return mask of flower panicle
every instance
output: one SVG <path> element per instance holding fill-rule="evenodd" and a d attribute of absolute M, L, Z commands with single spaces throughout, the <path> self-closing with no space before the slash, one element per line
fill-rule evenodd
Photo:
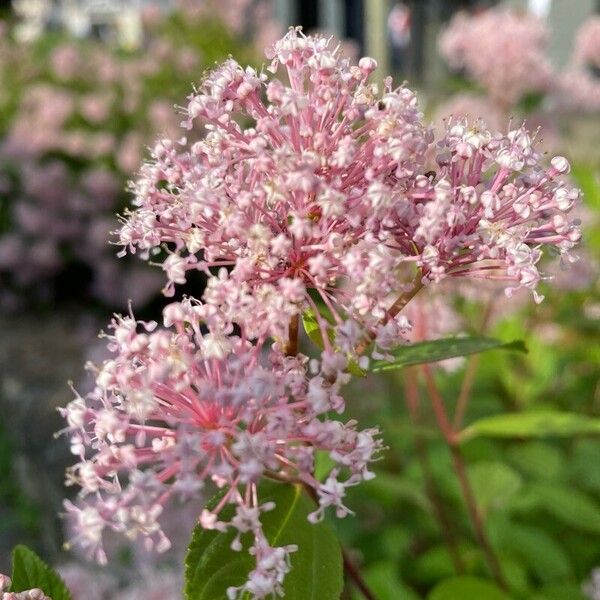
<path fill-rule="evenodd" d="M 320 503 L 310 520 L 319 520 L 330 505 L 340 517 L 350 512 L 343 502 L 346 488 L 372 476 L 368 468 L 381 446 L 376 429 L 358 430 L 356 422 L 343 422 L 328 415 L 344 407 L 339 391 L 341 384 L 321 371 L 312 377 L 307 374 L 305 356 L 287 357 L 233 334 L 227 324 L 212 318 L 201 324 L 202 305 L 187 301 L 166 306 L 162 327 L 137 321 L 131 316 L 116 316 L 106 336 L 111 357 L 96 369 L 96 388 L 85 398 L 78 396 L 62 410 L 73 452 L 80 460 L 67 471 L 67 484 L 80 487 L 79 502 L 65 502 L 66 514 L 72 525 L 73 541 L 99 562 L 107 561 L 102 544 L 103 531 L 113 529 L 132 539 L 144 537 L 147 548 L 165 552 L 171 544 L 159 525 L 164 506 L 171 500 L 196 498 L 209 482 L 224 491 L 219 505 L 199 515 L 200 525 L 208 529 L 235 529 L 238 533 L 231 548 L 242 551 L 241 535 L 249 533 L 254 541 L 248 550 L 256 559 L 256 568 L 241 591 L 251 591 L 258 599 L 280 591 L 293 546 L 271 548 L 262 530 L 260 514 L 273 508 L 272 503 L 261 503 L 259 482 L 265 478 L 299 482 L 314 489 Z M 324 484 L 314 478 L 315 452 L 328 452 L 334 466 Z M 218 520 L 224 506 L 234 506 L 234 516 L 229 521 Z"/>

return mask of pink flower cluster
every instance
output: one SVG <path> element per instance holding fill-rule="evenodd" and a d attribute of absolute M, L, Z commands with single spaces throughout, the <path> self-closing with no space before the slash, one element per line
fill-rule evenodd
<path fill-rule="evenodd" d="M 128 297 L 135 296 L 140 305 L 155 295 L 161 284 L 146 267 L 117 261 L 106 244 L 116 211 L 123 207 L 125 181 L 142 159 L 144 145 L 159 132 L 175 131 L 177 125 L 168 98 L 147 100 L 147 79 L 164 64 L 157 57 L 157 44 L 150 45 L 148 57 L 117 57 L 110 49 L 92 44 L 81 47 L 66 42 L 57 46 L 49 55 L 46 63 L 31 65 L 35 53 L 24 50 L 12 68 L 22 68 L 24 72 L 13 115 L 0 145 L 0 195 L 6 206 L 6 221 L 0 234 L 0 277 L 3 281 L 0 304 L 19 307 L 24 292 L 38 300 L 46 300 L 56 294 L 56 279 L 74 264 L 83 265 L 90 271 L 92 280 L 89 291 L 98 299 L 112 306 L 125 306 Z M 170 52 L 162 60 L 177 64 Z M 129 286 L 131 276 L 141 285 Z M 182 77 L 191 74 L 189 70 L 178 71 Z"/>
<path fill-rule="evenodd" d="M 21 592 L 10 592 L 8 591 L 11 585 L 11 580 L 7 575 L 0 574 L 0 600 L 52 600 L 51 598 L 47 597 L 41 589 L 36 588 Z"/>
<path fill-rule="evenodd" d="M 399 203 L 390 218 L 397 248 L 405 255 L 413 255 L 426 281 L 439 281 L 447 276 L 490 280 L 503 282 L 508 296 L 521 287 L 532 290 L 536 301 L 542 300 L 535 290 L 542 277 L 536 266 L 545 247 L 566 257 L 581 237 L 578 223 L 569 220 L 567 215 L 579 198 L 580 192 L 560 179 L 571 167 L 564 157 L 554 157 L 549 168 L 541 167 L 534 140 L 523 127 L 503 135 L 468 125 L 466 121 L 450 122 L 446 134 L 438 145 L 438 174 L 417 176 L 408 195 L 411 201 Z"/>
<path fill-rule="evenodd" d="M 574 60 L 577 64 L 588 65 L 593 67 L 600 68 L 600 16 L 592 16 L 581 26 L 577 33 L 575 42 L 574 55 Z"/>
<path fill-rule="evenodd" d="M 563 157 L 554 158 L 550 169 L 542 168 L 534 141 L 523 127 L 503 135 L 490 133 L 478 123 L 450 122 L 437 146 L 417 107 L 415 95 L 404 87 L 393 89 L 388 81 L 382 93 L 367 78 L 376 65 L 372 59 L 361 59 L 358 66 L 351 66 L 327 39 L 304 37 L 293 30 L 272 49 L 271 73 L 284 66 L 289 83 L 243 68 L 231 60 L 208 76 L 200 92 L 191 96 L 184 125 L 190 129 L 199 118 L 207 130 L 206 138 L 192 144 L 162 139 L 155 145 L 152 162 L 145 164 L 133 189 L 135 210 L 128 213 L 120 234 L 121 244 L 147 258 L 166 248 L 163 266 L 168 278 L 167 294 L 186 280 L 187 270 L 218 271 L 210 280 L 203 298 L 249 328 L 255 337 L 261 328 L 278 338 L 287 336 L 281 327 L 307 306 L 317 309 L 310 290 L 330 309 L 338 327 L 349 317 L 369 328 L 387 315 L 391 295 L 401 292 L 409 265 L 419 266 L 424 282 L 450 276 L 488 277 L 505 281 L 508 288 L 524 286 L 534 289 L 541 276 L 535 267 L 544 245 L 566 254 L 578 238 L 578 229 L 564 216 L 578 199 L 578 192 L 560 180 L 570 167 Z M 437 156 L 439 172 L 428 172 L 425 165 L 431 152 Z"/>
<path fill-rule="evenodd" d="M 397 288 L 396 259 L 384 249 L 387 235 L 381 223 L 392 202 L 393 188 L 412 177 L 423 161 L 432 136 L 421 120 L 414 94 L 404 87 L 393 90 L 388 82 L 382 97 L 367 78 L 375 67 L 373 59 L 362 59 L 358 66 L 351 66 L 325 38 L 304 38 L 294 30 L 272 48 L 272 72 L 285 67 L 290 83 L 287 87 L 280 79 L 244 69 L 231 59 L 206 78 L 200 92 L 190 97 L 185 125 L 190 130 L 197 121 L 205 124 L 206 136 L 195 144 L 185 145 L 167 139 L 159 140 L 152 153 L 154 160 L 144 166 L 134 188 L 136 211 L 129 213 L 120 235 L 123 244 L 148 256 L 166 243 L 171 246 L 163 265 L 169 281 L 165 292 L 172 295 L 174 285 L 184 283 L 187 270 L 219 269 L 219 276 L 211 279 L 204 297 L 206 303 L 218 305 L 257 336 L 261 327 L 277 338 L 287 338 L 286 324 L 307 303 L 317 310 L 308 290 L 314 289 L 329 308 L 339 326 L 343 321 L 340 311 L 365 320 L 380 318 L 385 311 L 387 296 Z M 335 287 L 343 279 L 345 288 Z"/>
<path fill-rule="evenodd" d="M 542 165 L 533 140 L 524 128 L 494 135 L 477 123 L 451 121 L 437 143 L 419 112 L 414 94 L 405 87 L 393 88 L 388 78 L 382 88 L 370 80 L 376 61 L 366 57 L 353 66 L 330 39 L 306 36 L 294 28 L 267 52 L 271 61 L 265 72 L 242 67 L 231 59 L 206 76 L 200 88 L 190 96 L 182 126 L 190 131 L 200 124 L 206 134 L 195 141 L 160 139 L 134 185 L 134 209 L 125 215 L 119 238 L 125 249 L 160 263 L 167 277 L 166 295 L 172 295 L 190 271 L 203 271 L 209 279 L 201 301 L 190 299 L 168 305 L 163 314 L 164 327 L 117 316 L 108 339 L 113 357 L 96 370 L 96 390 L 86 398 L 78 397 L 63 410 L 78 463 L 68 471 L 68 482 L 81 486 L 85 505 L 66 504 L 75 526 L 75 540 L 95 558 L 103 561 L 102 532 L 107 528 L 146 538 L 149 546 L 164 550 L 170 545 L 159 524 L 163 504 L 173 497 L 192 497 L 209 481 L 224 489 L 222 499 L 213 510 L 204 509 L 199 520 L 205 529 L 238 530 L 232 548 L 242 550 L 241 534 L 252 533 L 256 566 L 243 586 L 228 590 L 231 600 L 247 592 L 257 599 L 282 594 L 282 580 L 292 566 L 294 546 L 271 548 L 261 529 L 261 514 L 274 508 L 260 499 L 258 484 L 264 477 L 301 483 L 315 490 L 319 505 L 310 518 L 317 521 L 330 505 L 341 518 L 350 511 L 344 504 L 345 489 L 373 476 L 368 467 L 380 448 L 376 430 L 358 430 L 356 424 L 331 417 L 345 408 L 339 389 L 349 378 L 350 358 L 367 368 L 366 346 L 373 341 L 372 356 L 379 357 L 405 340 L 411 326 L 401 309 L 419 289 L 451 277 L 501 281 L 509 294 L 522 287 L 534 291 L 542 277 L 536 266 L 545 248 L 567 257 L 580 234 L 567 215 L 580 194 L 561 180 L 570 168 L 565 158 L 555 157 L 548 168 Z M 310 360 L 297 351 L 298 316 L 311 311 L 318 324 L 324 348 L 319 358 Z M 327 452 L 334 465 L 324 482 L 314 479 L 314 459 L 317 451 Z M 235 505 L 235 517 L 225 522 L 220 513 L 227 504 Z M 429 170 L 431 155 L 436 156 L 436 171 Z"/>
<path fill-rule="evenodd" d="M 551 88 L 553 78 L 551 66 L 544 54 L 548 33 L 542 21 L 524 13 L 498 8 L 487 10 L 477 14 L 457 13 L 439 39 L 439 49 L 442 56 L 453 70 L 463 70 L 468 77 L 483 88 L 492 101 L 504 110 L 511 109 L 527 92 L 546 92 Z"/>
<path fill-rule="evenodd" d="M 18 308 L 27 300 L 44 301 L 77 291 L 86 299 L 89 295 L 114 308 L 124 308 L 131 297 L 139 305 L 145 304 L 160 292 L 160 279 L 147 266 L 117 259 L 106 241 L 114 224 L 114 214 L 124 208 L 126 181 L 138 167 L 146 148 L 158 135 L 177 135 L 178 119 L 172 104 L 184 94 L 191 80 L 202 70 L 203 55 L 196 46 L 195 36 L 204 35 L 206 20 L 205 16 L 190 23 L 190 33 L 184 40 L 175 39 L 163 17 L 149 35 L 143 52 L 126 54 L 89 40 L 52 42 L 52 48 L 41 53 L 37 47 L 5 43 L 4 36 L 0 36 L 0 75 L 6 84 L 0 94 L 0 133 L 0 201 L 3 217 L 0 224 L 0 306 Z M 76 285 L 66 289 L 73 273 L 83 273 Z M 213 26 L 211 35 L 218 36 L 223 26 Z"/>
<path fill-rule="evenodd" d="M 333 506 L 340 517 L 350 512 L 343 502 L 346 488 L 372 476 L 367 468 L 380 446 L 375 430 L 357 431 L 355 422 L 344 423 L 327 417 L 327 413 L 344 410 L 339 388 L 348 376 L 336 370 L 346 365 L 323 361 L 312 377 L 307 374 L 304 357 L 288 357 L 267 350 L 260 340 L 253 346 L 245 336 L 232 336 L 232 325 L 203 305 L 189 301 L 169 305 L 164 311 L 164 329 L 153 323 L 137 323 L 131 316 L 114 319 L 108 347 L 114 355 L 96 371 L 96 389 L 85 399 L 77 396 L 62 412 L 67 421 L 72 450 L 81 460 L 68 471 L 67 482 L 80 486 L 85 505 L 65 504 L 74 532 L 74 541 L 100 562 L 105 561 L 101 535 L 106 528 L 122 532 L 130 538 L 145 537 L 147 546 L 164 552 L 170 545 L 158 522 L 165 503 L 173 497 L 188 499 L 198 495 L 208 480 L 227 490 L 214 510 L 203 510 L 199 522 L 207 529 L 236 529 L 240 535 L 251 531 L 255 538 L 251 551 L 257 558 L 257 571 L 232 598 L 246 590 L 261 598 L 278 591 L 294 547 L 272 548 L 261 530 L 260 514 L 273 508 L 272 504 L 259 502 L 258 483 L 265 476 L 300 482 L 316 490 L 320 505 L 311 518 L 319 520 L 328 506 Z M 327 451 L 335 466 L 323 484 L 313 476 L 316 451 Z M 228 523 L 218 520 L 222 508 L 230 503 L 236 505 L 235 515 Z M 237 536 L 233 546 L 238 551 L 243 547 Z"/>
<path fill-rule="evenodd" d="M 590 18 L 582 25 L 577 34 L 571 63 L 561 77 L 560 86 L 562 94 L 566 99 L 566 104 L 572 108 L 594 111 L 600 110 L 600 17 L 596 16 Z"/>

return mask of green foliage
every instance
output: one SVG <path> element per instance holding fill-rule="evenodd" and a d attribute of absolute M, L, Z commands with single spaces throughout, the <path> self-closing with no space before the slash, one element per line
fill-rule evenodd
<path fill-rule="evenodd" d="M 9 510 L 10 514 L 14 514 L 14 519 L 6 515 L 0 520 L 0 534 L 5 534 L 14 526 L 21 528 L 32 535 L 37 535 L 39 531 L 39 510 L 19 485 L 14 469 L 15 451 L 13 443 L 4 427 L 0 424 L 0 480 L 2 484 L 0 488 L 0 505 Z"/>
<path fill-rule="evenodd" d="M 507 458 L 525 475 L 544 480 L 562 479 L 565 469 L 565 460 L 560 450 L 549 443 L 537 441 L 529 441 L 520 444 L 516 444 L 508 449 L 507 454 Z"/>
<path fill-rule="evenodd" d="M 513 557 L 526 567 L 529 571 L 543 582 L 558 581 L 572 576 L 573 569 L 568 556 L 559 543 L 541 528 L 521 524 L 502 517 L 490 525 L 490 531 L 494 536 L 497 548 Z"/>
<path fill-rule="evenodd" d="M 597 220 L 598 211 L 600 211 L 600 173 L 597 165 L 593 167 L 582 164 L 572 164 L 571 176 L 583 192 L 585 205 L 594 211 L 594 215 Z M 589 227 L 584 233 L 585 245 L 597 254 L 600 249 L 600 228 L 596 227 Z"/>
<path fill-rule="evenodd" d="M 473 423 L 461 432 L 460 437 L 463 442 L 478 436 L 482 436 L 502 438 L 534 438 L 554 436 L 559 437 L 570 437 L 577 434 L 600 433 L 600 419 L 593 419 L 579 414 L 545 410 L 547 411 L 540 411 L 497 415 L 481 419 Z"/>
<path fill-rule="evenodd" d="M 323 349 L 324 344 L 319 325 L 319 322 L 315 313 L 311 308 L 302 313 L 302 323 L 305 331 L 310 340 L 320 349 Z M 323 320 L 332 325 L 330 318 L 322 310 L 321 315 Z M 334 338 L 334 333 L 332 329 L 328 329 L 329 342 L 333 342 Z"/>
<path fill-rule="evenodd" d="M 531 597 L 531 600 L 590 600 L 583 593 L 580 586 L 572 584 L 560 584 L 556 585 L 544 586 L 540 591 Z"/>
<path fill-rule="evenodd" d="M 464 600 L 468 599 L 495 600 L 509 600 L 509 597 L 505 594 L 497 587 L 488 581 L 476 577 L 464 576 L 447 579 L 434 588 L 432 592 L 428 595 L 427 600 Z"/>
<path fill-rule="evenodd" d="M 474 464 L 469 468 L 468 473 L 473 491 L 479 507 L 484 516 L 490 511 L 503 509 L 512 497 L 520 490 L 523 484 L 522 477 L 507 465 L 501 462 L 493 462 L 481 461 Z"/>
<path fill-rule="evenodd" d="M 526 114 L 530 114 L 540 109 L 546 95 L 538 92 L 529 92 L 520 100 L 519 105 L 520 112 Z"/>
<path fill-rule="evenodd" d="M 571 175 L 584 194 L 585 201 L 588 206 L 596 210 L 600 210 L 600 189 L 597 170 L 589 166 L 581 164 L 573 164 L 572 166 Z"/>
<path fill-rule="evenodd" d="M 585 532 L 600 535 L 600 505 L 584 492 L 564 486 L 560 486 L 555 483 L 538 483 L 531 487 L 531 493 L 536 502 L 537 506 L 541 507 L 552 516 L 570 526 Z"/>
<path fill-rule="evenodd" d="M 71 596 L 65 584 L 56 572 L 50 568 L 31 550 L 25 546 L 19 545 L 14 549 L 12 557 L 12 573 L 11 575 L 12 583 L 10 592 L 20 592 L 29 590 L 33 588 L 39 588 L 49 597 L 53 600 L 70 600 Z"/>
<path fill-rule="evenodd" d="M 419 600 L 419 597 L 414 590 L 404 584 L 400 579 L 397 570 L 389 563 L 383 562 L 374 564 L 367 569 L 364 574 L 365 581 L 378 600 L 396 600 L 400 598 L 403 600 Z M 362 594 L 357 593 L 353 596 L 357 600 L 363 600 Z"/>
<path fill-rule="evenodd" d="M 294 600 L 338 600 L 342 587 L 342 562 L 340 546 L 330 526 L 324 522 L 313 525 L 307 521 L 307 515 L 316 508 L 300 486 L 273 483 L 262 487 L 260 491 L 261 502 L 275 502 L 277 508 L 261 515 L 265 535 L 272 546 L 298 545 L 298 550 L 291 555 L 292 568 L 284 583 L 285 597 Z M 246 552 L 251 542 L 249 533 L 241 537 L 244 548 L 241 552 L 234 552 L 230 546 L 236 532 L 232 531 L 227 532 L 209 531 L 197 526 L 194 531 L 186 559 L 185 578 L 185 599 L 190 600 L 221 600 L 226 597 L 226 588 L 243 584 L 253 567 L 253 558 Z M 233 507 L 226 507 L 220 517 L 228 521 L 233 515 Z M 208 506 L 213 508 L 222 496 L 218 495 Z"/>
<path fill-rule="evenodd" d="M 398 347 L 390 353 L 395 357 L 392 361 L 379 360 L 372 363 L 371 370 L 375 373 L 403 368 L 408 366 L 439 361 L 484 352 L 490 350 L 499 349 L 526 352 L 526 349 L 522 341 L 504 342 L 492 338 L 478 337 L 455 337 L 422 342 Z"/>

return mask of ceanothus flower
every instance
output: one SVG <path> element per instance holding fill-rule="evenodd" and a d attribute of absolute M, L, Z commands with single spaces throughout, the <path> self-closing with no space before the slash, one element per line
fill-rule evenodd
<path fill-rule="evenodd" d="M 73 541 L 85 550 L 90 557 L 105 563 L 101 534 L 108 528 L 123 533 L 130 538 L 145 537 L 147 548 L 165 551 L 171 544 L 159 525 L 163 507 L 171 498 L 195 498 L 209 481 L 224 491 L 216 508 L 203 510 L 198 520 L 204 528 L 223 530 L 232 528 L 239 532 L 231 547 L 236 551 L 244 550 L 240 535 L 250 532 L 254 539 L 250 551 L 257 563 L 245 585 L 229 593 L 232 599 L 247 591 L 257 598 L 281 594 L 283 577 L 293 564 L 295 546 L 271 547 L 261 529 L 261 514 L 274 508 L 272 502 L 261 502 L 259 482 L 266 478 L 294 481 L 313 488 L 320 503 L 310 520 L 319 520 L 330 505 L 341 518 L 351 511 L 344 505 L 345 489 L 373 476 L 368 467 L 380 447 L 376 429 L 357 430 L 355 421 L 344 423 L 328 416 L 343 409 L 344 401 L 338 392 L 344 377 L 332 377 L 323 361 L 320 372 L 308 377 L 303 356 L 289 357 L 265 350 L 261 340 L 252 346 L 243 334 L 233 335 L 231 326 L 205 306 L 190 300 L 165 307 L 163 328 L 152 322 L 137 322 L 132 316 L 114 317 L 107 345 L 113 356 L 96 369 L 96 389 L 85 398 L 78 396 L 61 411 L 67 421 L 72 451 L 80 461 L 67 471 L 67 484 L 81 487 L 78 503 L 65 502 L 67 514 L 72 521 Z M 316 450 L 326 451 L 335 465 L 323 484 L 313 476 Z M 234 504 L 236 515 L 229 521 L 218 520 L 223 507 Z"/>
<path fill-rule="evenodd" d="M 501 282 L 508 297 L 519 288 L 531 289 L 537 302 L 542 300 L 535 290 L 542 276 L 537 267 L 544 249 L 560 254 L 567 263 L 571 260 L 570 252 L 580 238 L 579 223 L 569 220 L 568 215 L 579 199 L 580 192 L 560 178 L 571 170 L 568 161 L 562 156 L 552 158 L 549 169 L 544 166 L 535 148 L 535 141 L 523 126 L 505 134 L 492 133 L 477 123 L 469 124 L 465 119 L 448 123 L 446 135 L 439 143 L 437 159 L 439 172 L 415 177 L 411 187 L 394 205 L 394 212 L 386 222 L 400 251 L 407 256 L 411 255 L 419 266 L 424 280 L 437 282 L 447 277 L 464 277 Z"/>
<path fill-rule="evenodd" d="M 197 93 L 190 95 L 184 127 L 205 126 L 206 136 L 190 146 L 186 141 L 159 140 L 133 187 L 135 211 L 128 213 L 120 233 L 120 242 L 131 251 L 154 257 L 162 247 L 168 250 L 162 266 L 168 278 L 167 295 L 172 294 L 174 285 L 184 283 L 189 269 L 211 272 L 226 267 L 209 285 L 204 302 L 224 307 L 248 328 L 266 327 L 273 336 L 286 338 L 289 320 L 307 307 L 317 310 L 310 289 L 329 310 L 340 327 L 348 316 L 364 324 L 383 317 L 389 305 L 388 296 L 400 289 L 398 270 L 402 257 L 389 250 L 381 223 L 392 203 L 394 190 L 414 176 L 424 161 L 432 133 L 423 124 L 414 93 L 404 87 L 393 89 L 388 79 L 382 89 L 368 78 L 377 66 L 373 59 L 363 58 L 352 66 L 330 39 L 304 36 L 298 29 L 292 29 L 266 53 L 272 62 L 263 73 L 229 60 L 207 76 Z M 257 319 L 257 311 L 271 313 L 271 318 Z"/>
<path fill-rule="evenodd" d="M 541 277 L 536 267 L 544 247 L 554 247 L 564 257 L 579 238 L 578 228 L 565 217 L 579 195 L 559 179 L 569 168 L 565 158 L 555 157 L 549 170 L 541 166 L 535 143 L 523 127 L 504 135 L 493 134 L 480 125 L 449 121 L 437 145 L 417 108 L 414 94 L 404 86 L 394 90 L 387 79 L 382 95 L 368 78 L 377 65 L 367 57 L 354 66 L 341 56 L 330 39 L 304 36 L 294 28 L 269 50 L 269 75 L 228 61 L 207 76 L 198 92 L 189 97 L 184 128 L 203 123 L 207 136 L 191 145 L 185 141 L 159 140 L 133 187 L 135 209 L 127 214 L 119 235 L 124 248 L 148 258 L 162 257 L 167 279 L 166 294 L 170 296 L 192 268 L 210 275 L 203 301 L 232 322 L 242 325 L 249 339 L 270 336 L 281 342 L 288 339 L 295 318 L 309 308 L 316 316 L 326 352 L 347 357 L 373 339 L 383 351 L 403 341 L 407 320 L 396 316 L 404 304 L 403 295 L 450 275 L 486 278 L 504 282 L 509 294 L 520 286 L 534 290 Z M 440 172 L 432 176 L 425 165 L 432 155 L 437 156 Z M 318 302 L 329 311 L 329 324 L 319 309 Z M 275 77 L 284 69 L 285 79 Z"/>

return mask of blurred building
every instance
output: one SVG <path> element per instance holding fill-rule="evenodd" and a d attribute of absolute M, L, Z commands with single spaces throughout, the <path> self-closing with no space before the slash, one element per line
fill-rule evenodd
<path fill-rule="evenodd" d="M 30 41 L 48 29 L 64 29 L 76 37 L 94 36 L 102 39 L 115 40 L 124 47 L 137 47 L 142 41 L 141 11 L 148 5 L 159 6 L 166 10 L 173 6 L 173 0 L 13 0 L 12 5 L 21 21 L 16 33 L 22 41 Z"/>
<path fill-rule="evenodd" d="M 457 10 L 484 10 L 489 7 L 500 4 L 528 11 L 548 20 L 551 29 L 554 33 L 550 45 L 550 54 L 553 62 L 558 66 L 564 65 L 570 57 L 572 42 L 575 31 L 590 14 L 600 10 L 600 0 L 506 0 L 502 2 L 495 0 L 405 0 L 401 2 L 394 0 L 274 0 L 278 19 L 286 26 L 302 25 L 305 31 L 328 31 L 339 37 L 349 39 L 356 43 L 361 53 L 375 57 L 387 73 L 395 66 L 399 75 L 424 84 L 437 80 L 444 68 L 437 55 L 436 39 L 441 27 Z M 398 4 L 409 10 L 410 33 L 405 39 L 409 40 L 401 60 L 394 60 L 389 19 L 391 13 Z"/>
<path fill-rule="evenodd" d="M 395 71 L 397 75 L 418 83 L 426 84 L 436 81 L 444 71 L 437 55 L 436 39 L 441 27 L 457 10 L 484 10 L 488 7 L 499 4 L 531 12 L 547 20 L 554 34 L 550 42 L 549 52 L 553 62 L 558 68 L 566 64 L 570 56 L 574 32 L 590 13 L 600 10 L 600 0 L 460 0 L 272 0 L 278 20 L 285 26 L 302 25 L 305 31 L 329 32 L 353 43 L 359 53 L 374 56 L 382 66 L 382 72 Z M 142 35 L 140 13 L 146 5 L 157 5 L 167 10 L 176 4 L 176 0 L 13 0 L 13 4 L 22 21 L 22 40 L 34 38 L 46 28 L 60 26 L 79 36 L 92 35 L 103 38 L 116 38 L 123 46 L 134 47 L 140 43 Z"/>

